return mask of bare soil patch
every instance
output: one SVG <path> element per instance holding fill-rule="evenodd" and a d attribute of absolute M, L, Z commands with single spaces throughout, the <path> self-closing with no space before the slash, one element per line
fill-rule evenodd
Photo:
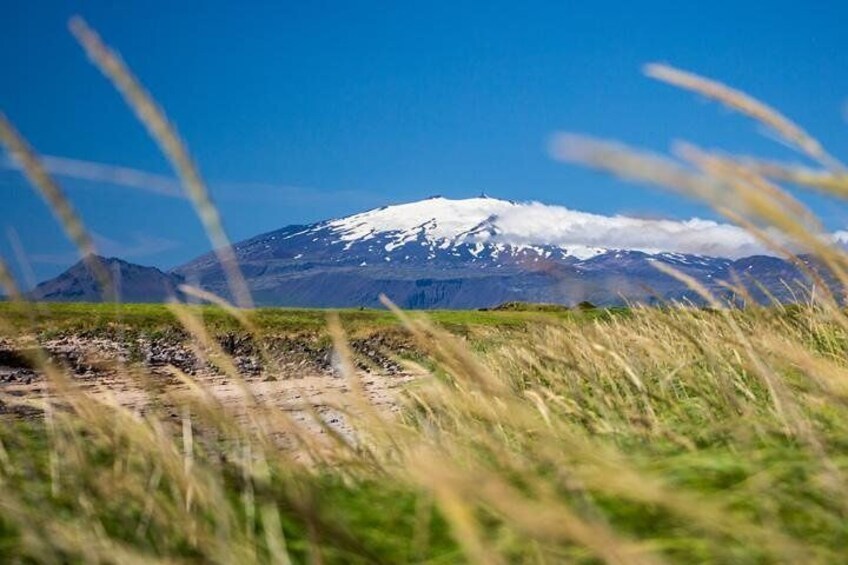
<path fill-rule="evenodd" d="M 143 414 L 153 409 L 163 410 L 167 417 L 181 418 L 180 409 L 165 402 L 154 391 L 167 391 L 168 399 L 191 393 L 190 387 L 173 375 L 174 367 L 188 375 L 224 406 L 238 412 L 247 405 L 241 380 L 258 402 L 284 411 L 296 425 L 320 436 L 326 426 L 352 440 L 354 435 L 346 414 L 357 405 L 356 392 L 340 370 L 332 346 L 309 335 L 291 335 L 268 338 L 266 355 L 260 355 L 255 344 L 242 336 L 224 335 L 218 341 L 238 369 L 239 379 L 224 373 L 206 360 L 205 355 L 189 342 L 141 337 L 122 341 L 113 338 L 67 335 L 41 341 L 39 345 L 79 388 L 94 396 Z M 382 414 L 388 416 L 399 411 L 398 390 L 416 377 L 404 369 L 395 354 L 407 345 L 386 342 L 380 335 L 350 341 L 356 360 L 356 375 L 366 401 Z M 46 378 L 31 362 L 32 340 L 16 340 L 0 340 L 0 393 L 6 397 L 0 404 L 0 413 L 9 418 L 40 418 L 38 403 L 46 398 L 61 401 Z"/>

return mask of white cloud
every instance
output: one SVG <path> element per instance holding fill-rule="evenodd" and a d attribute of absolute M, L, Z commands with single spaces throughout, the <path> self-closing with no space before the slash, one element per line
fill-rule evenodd
<path fill-rule="evenodd" d="M 92 233 L 92 237 L 99 255 L 107 257 L 116 257 L 127 260 L 148 257 L 179 247 L 180 243 L 169 239 L 149 235 L 138 232 L 130 233 L 130 240 L 121 242 L 97 233 Z M 36 253 L 28 255 L 28 259 L 34 264 L 59 265 L 67 265 L 77 261 L 81 258 L 78 252 L 73 251 L 61 253 Z"/>
<path fill-rule="evenodd" d="M 346 203 L 353 205 L 365 203 L 370 204 L 378 201 L 380 195 L 360 190 L 337 190 L 325 191 L 301 186 L 258 182 L 228 181 L 217 181 L 209 183 L 216 197 L 223 202 L 256 203 L 270 203 L 282 205 L 318 206 L 335 205 Z M 62 157 L 45 155 L 41 157 L 42 163 L 47 171 L 56 177 L 98 184 L 136 189 L 167 197 L 186 198 L 179 180 L 171 176 L 159 174 L 128 167 Z M 0 155 L 0 170 L 21 171 L 21 165 L 12 157 Z M 16 184 L 11 180 L 0 178 L 0 186 Z"/>
<path fill-rule="evenodd" d="M 164 175 L 157 174 L 126 167 L 54 156 L 42 156 L 41 160 L 43 165 L 48 172 L 56 176 L 144 190 L 161 195 L 179 198 L 183 198 L 183 192 L 177 179 Z M 0 160 L 0 166 L 7 169 L 20 170 L 21 166 L 13 156 L 7 156 L 4 160 Z"/>
<path fill-rule="evenodd" d="M 739 227 L 697 218 L 682 221 L 662 219 L 643 219 L 624 216 L 606 216 L 573 211 L 559 206 L 550 206 L 535 202 L 512 207 L 499 215 L 495 223 L 500 230 L 498 239 L 506 242 L 532 244 L 546 244 L 566 247 L 575 246 L 629 249 L 651 252 L 672 252 L 727 257 L 739 257 L 767 253 L 766 249 L 751 235 Z"/>

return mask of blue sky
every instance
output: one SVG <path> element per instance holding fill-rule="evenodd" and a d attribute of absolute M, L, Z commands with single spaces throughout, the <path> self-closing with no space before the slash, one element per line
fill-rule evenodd
<path fill-rule="evenodd" d="M 710 216 L 709 211 L 692 202 L 552 161 L 544 149 L 551 134 L 562 129 L 611 138 L 661 151 L 676 139 L 776 158 L 793 156 L 746 121 L 702 100 L 642 77 L 640 68 L 645 62 L 662 61 L 727 82 L 771 103 L 805 126 L 838 156 L 848 156 L 848 125 L 844 116 L 848 87 L 844 50 L 848 7 L 844 2 L 663 2 L 226 2 L 150 2 L 6 2 L 0 10 L 0 107 L 42 154 L 171 175 L 168 165 L 112 88 L 88 62 L 66 29 L 68 17 L 79 13 L 117 49 L 171 116 L 199 163 L 234 241 L 293 223 L 304 223 L 436 194 L 464 198 L 484 191 L 496 197 L 537 200 L 592 212 L 675 217 Z M 167 269 L 209 249 L 203 231 L 186 201 L 171 196 L 92 180 L 62 178 L 62 184 L 106 253 Z M 54 275 L 74 261 L 74 254 L 46 207 L 14 170 L 0 170 L 0 253 L 14 265 L 18 242 L 39 279 Z M 821 198 L 804 197 L 833 230 L 848 223 L 843 208 Z"/>

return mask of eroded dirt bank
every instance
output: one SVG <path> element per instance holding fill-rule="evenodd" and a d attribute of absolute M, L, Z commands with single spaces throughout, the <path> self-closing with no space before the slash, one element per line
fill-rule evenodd
<path fill-rule="evenodd" d="M 43 338 L 0 339 L 0 391 L 5 399 L 0 404 L 0 413 L 6 418 L 38 418 L 42 414 L 37 403 L 47 397 L 62 401 L 55 388 L 32 360 L 37 346 L 83 390 L 102 400 L 116 403 L 142 415 L 155 408 L 171 419 L 183 417 L 174 400 L 190 393 L 190 386 L 175 374 L 181 372 L 208 391 L 223 405 L 237 412 L 246 405 L 242 382 L 258 401 L 282 410 L 298 425 L 318 434 L 322 434 L 322 423 L 347 437 L 354 435 L 345 413 L 354 408 L 359 400 L 342 370 L 337 355 L 327 338 L 305 333 L 265 337 L 261 346 L 244 335 L 226 334 L 216 337 L 217 344 L 234 366 L 239 376 L 230 374 L 216 363 L 213 348 L 200 348 L 191 341 L 178 337 L 137 336 L 125 338 L 72 334 Z M 396 337 L 376 334 L 350 340 L 356 367 L 356 376 L 366 400 L 382 414 L 389 415 L 399 410 L 397 395 L 399 389 L 417 376 L 405 369 L 399 358 L 414 352 L 409 343 Z"/>

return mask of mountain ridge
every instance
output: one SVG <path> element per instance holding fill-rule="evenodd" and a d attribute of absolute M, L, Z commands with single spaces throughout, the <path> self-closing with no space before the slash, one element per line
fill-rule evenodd
<path fill-rule="evenodd" d="M 744 280 L 768 280 L 767 291 L 781 300 L 793 300 L 792 285 L 807 278 L 798 267 L 783 259 L 761 255 L 758 243 L 740 228 L 707 220 L 649 220 L 619 216 L 602 216 L 534 202 L 524 203 L 484 197 L 456 200 L 438 196 L 419 201 L 377 208 L 349 216 L 303 225 L 290 225 L 234 244 L 234 253 L 258 305 L 320 307 L 379 307 L 381 293 L 405 308 L 469 308 L 492 307 L 505 302 L 522 301 L 573 304 L 586 301 L 601 305 L 672 300 L 702 301 L 681 282 L 653 267 L 656 261 L 674 267 L 723 297 L 730 293 L 719 284 L 741 269 Z M 161 275 L 192 284 L 229 298 L 225 274 L 214 253 L 206 253 Z M 721 251 L 726 257 L 696 252 L 701 250 Z"/>

